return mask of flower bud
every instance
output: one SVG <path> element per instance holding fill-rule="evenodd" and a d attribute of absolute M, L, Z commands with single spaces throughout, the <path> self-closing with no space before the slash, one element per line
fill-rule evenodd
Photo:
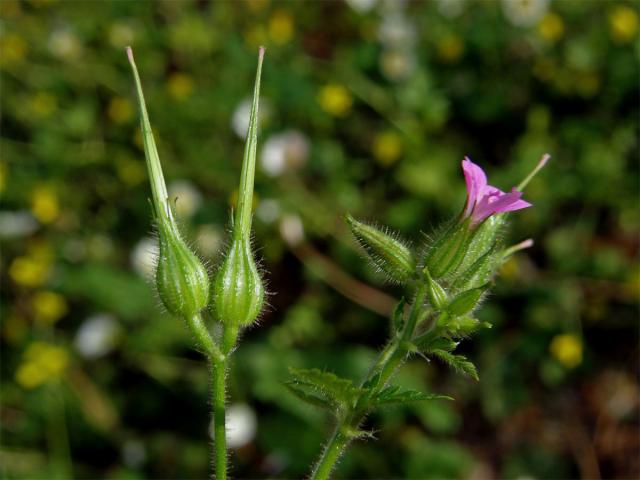
<path fill-rule="evenodd" d="M 447 311 L 453 316 L 462 316 L 467 314 L 474 309 L 487 289 L 487 285 L 483 287 L 475 288 L 463 292 L 458 295 L 451 301 L 447 307 Z"/>
<path fill-rule="evenodd" d="M 430 246 L 424 261 L 432 278 L 436 279 L 442 277 L 458 268 L 465 256 L 471 234 L 469 221 L 463 221 L 445 230 L 439 235 L 434 243 Z"/>
<path fill-rule="evenodd" d="M 244 325 L 251 324 L 258 316 L 263 306 L 265 293 L 265 289 L 253 257 L 248 239 L 239 239 L 232 242 L 231 247 L 223 263 L 216 276 L 214 287 L 214 295 L 217 315 L 220 321 Z"/>
<path fill-rule="evenodd" d="M 481 328 L 492 328 L 491 324 L 487 322 L 482 322 L 468 315 L 463 315 L 452 320 L 447 324 L 447 328 L 451 334 L 460 337 L 468 336 Z"/>
<path fill-rule="evenodd" d="M 430 302 L 435 309 L 442 310 L 447 304 L 447 294 L 443 287 L 436 281 L 432 278 L 429 271 L 426 266 L 423 271 L 426 279 L 427 288 L 427 292 Z"/>
<path fill-rule="evenodd" d="M 196 315 L 209 304 L 209 279 L 205 267 L 195 254 L 191 252 L 174 227 L 162 223 L 158 225 L 159 231 L 159 254 L 156 275 L 156 285 L 160 299 L 171 314 L 189 319 Z"/>
<path fill-rule="evenodd" d="M 411 278 L 415 273 L 416 262 L 412 253 L 402 242 L 388 234 L 374 227 L 355 220 L 351 215 L 346 215 L 346 221 L 353 235 L 366 252 L 373 263 L 392 280 L 401 283 L 405 282 Z"/>

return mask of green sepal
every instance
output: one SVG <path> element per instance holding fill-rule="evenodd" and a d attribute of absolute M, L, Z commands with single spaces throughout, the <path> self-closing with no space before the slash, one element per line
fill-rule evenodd
<path fill-rule="evenodd" d="M 459 294 L 451 301 L 447 307 L 447 310 L 453 318 L 454 317 L 463 316 L 469 313 L 476 308 L 481 298 L 488 289 L 488 285 L 467 290 Z"/>
<path fill-rule="evenodd" d="M 400 283 L 405 283 L 415 275 L 416 261 L 412 252 L 404 243 L 394 236 L 373 226 L 358 221 L 350 215 L 346 215 L 345 219 L 354 237 L 365 251 L 375 267 L 387 275 L 390 280 Z"/>
<path fill-rule="evenodd" d="M 487 322 L 482 322 L 468 315 L 463 315 L 452 319 L 447 325 L 447 329 L 450 335 L 457 337 L 465 337 L 483 328 L 492 328 L 491 324 Z"/>
<path fill-rule="evenodd" d="M 469 220 L 465 220 L 443 230 L 429 247 L 424 260 L 425 267 L 429 269 L 430 275 L 435 279 L 441 278 L 457 269 L 465 257 L 469 241 L 472 233 Z"/>
<path fill-rule="evenodd" d="M 466 271 L 480 258 L 493 249 L 498 243 L 500 235 L 506 224 L 506 216 L 498 214 L 489 217 L 476 227 L 471 236 L 466 250 L 466 254 L 463 260 L 460 264 L 456 272 L 456 277 L 461 273 Z"/>

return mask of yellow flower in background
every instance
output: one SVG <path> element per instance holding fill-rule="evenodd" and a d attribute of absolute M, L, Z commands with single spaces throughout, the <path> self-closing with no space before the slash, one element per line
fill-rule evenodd
<path fill-rule="evenodd" d="M 290 41 L 293 37 L 294 31 L 293 18 L 288 12 L 280 10 L 273 13 L 273 14 L 269 20 L 268 29 L 270 39 L 276 44 L 281 45 Z"/>
<path fill-rule="evenodd" d="M 554 358 L 555 358 L 567 368 L 574 368 L 582 362 L 583 356 L 583 347 L 581 339 L 576 334 L 561 334 L 554 337 L 550 345 L 550 351 Z"/>
<path fill-rule="evenodd" d="M 328 84 L 321 88 L 318 95 L 318 101 L 322 109 L 334 116 L 339 117 L 345 117 L 349 112 L 353 103 L 353 99 L 350 93 L 343 85 L 337 84 Z"/>
<path fill-rule="evenodd" d="M 27 349 L 24 354 L 23 362 L 19 367 L 15 375 L 16 381 L 25 388 L 31 389 L 41 385 L 51 380 L 59 378 L 67 367 L 69 362 L 69 355 L 65 349 L 54 345 L 42 342 L 33 342 Z"/>
<path fill-rule="evenodd" d="M 146 170 L 143 162 L 127 158 L 116 158 L 115 163 L 117 173 L 120 180 L 130 186 L 136 186 L 143 182 L 146 178 Z"/>
<path fill-rule="evenodd" d="M 27 43 L 22 37 L 16 34 L 7 34 L 0 37 L 0 64 L 4 65 L 16 62 L 21 60 L 26 56 L 27 48 Z"/>
<path fill-rule="evenodd" d="M 454 34 L 449 34 L 440 39 L 437 46 L 438 56 L 442 59 L 450 63 L 453 63 L 460 59 L 464 51 L 464 44 L 462 39 L 458 36 Z"/>
<path fill-rule="evenodd" d="M 53 222 L 59 215 L 59 206 L 57 194 L 52 187 L 45 185 L 38 185 L 33 191 L 31 197 L 31 210 L 33 214 L 41 223 L 46 224 Z"/>
<path fill-rule="evenodd" d="M 29 99 L 28 107 L 31 113 L 36 117 L 43 118 L 50 116 L 57 108 L 57 101 L 55 96 L 47 92 L 38 92 Z"/>
<path fill-rule="evenodd" d="M 6 186 L 6 182 L 8 177 L 8 170 L 7 166 L 5 162 L 0 162 L 0 192 L 1 194 L 4 190 Z"/>
<path fill-rule="evenodd" d="M 610 34 L 613 40 L 618 43 L 626 43 L 632 41 L 638 33 L 639 21 L 638 13 L 631 7 L 623 5 L 619 5 L 609 14 L 609 24 Z"/>
<path fill-rule="evenodd" d="M 269 0 L 246 0 L 247 5 L 251 11 L 255 12 L 259 12 L 264 10 L 268 5 L 269 4 Z"/>
<path fill-rule="evenodd" d="M 132 118 L 134 113 L 134 109 L 132 103 L 128 99 L 121 97 L 116 97 L 111 100 L 107 110 L 109 118 L 116 124 L 122 124 L 127 122 Z"/>
<path fill-rule="evenodd" d="M 401 156 L 403 148 L 401 137 L 395 132 L 391 131 L 386 131 L 375 136 L 373 147 L 373 152 L 374 156 L 378 162 L 385 167 L 394 164 Z"/>
<path fill-rule="evenodd" d="M 171 75 L 168 80 L 167 87 L 169 93 L 175 100 L 182 101 L 186 99 L 192 92 L 194 88 L 193 79 L 187 74 L 178 72 Z"/>
<path fill-rule="evenodd" d="M 15 283 L 22 286 L 31 288 L 41 286 L 48 278 L 51 268 L 51 261 L 52 263 L 51 253 L 46 245 L 35 244 L 29 247 L 29 252 L 24 256 L 16 257 L 12 262 L 9 268 L 9 275 Z"/>
<path fill-rule="evenodd" d="M 47 325 L 51 325 L 55 323 L 61 318 L 65 316 L 68 312 L 68 306 L 65 298 L 57 293 L 49 291 L 42 291 L 35 293 L 32 299 L 32 305 L 35 321 Z"/>
<path fill-rule="evenodd" d="M 244 36 L 245 41 L 247 45 L 253 48 L 256 48 L 267 43 L 267 31 L 263 25 L 257 25 L 252 27 L 245 31 Z"/>
<path fill-rule="evenodd" d="M 557 13 L 549 12 L 543 17 L 538 25 L 538 33 L 543 39 L 553 43 L 559 40 L 564 35 L 565 27 L 563 20 Z"/>

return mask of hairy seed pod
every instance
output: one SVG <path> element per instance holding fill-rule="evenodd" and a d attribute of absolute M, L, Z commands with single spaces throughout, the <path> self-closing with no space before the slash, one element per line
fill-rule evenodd
<path fill-rule="evenodd" d="M 250 236 L 252 219 L 251 210 L 253 195 L 257 142 L 258 116 L 261 70 L 264 53 L 264 49 L 260 48 L 259 59 L 254 88 L 254 92 L 245 148 L 239 189 L 238 204 L 233 223 L 231 244 L 224 261 L 216 275 L 214 287 L 214 299 L 218 319 L 222 322 L 236 326 L 244 326 L 250 324 L 256 320 L 264 304 L 265 289 L 251 250 Z M 236 330 L 231 337 L 229 348 L 235 341 Z"/>
<path fill-rule="evenodd" d="M 186 318 L 192 318 L 209 304 L 209 280 L 207 272 L 203 264 L 198 258 L 188 247 L 175 229 L 167 225 L 159 224 L 159 254 L 156 272 L 156 285 L 159 296 L 167 310 L 174 315 Z"/>
<path fill-rule="evenodd" d="M 400 241 L 388 234 L 374 227 L 355 220 L 351 215 L 346 215 L 346 221 L 353 235 L 366 252 L 373 263 L 394 281 L 401 283 L 408 281 L 415 273 L 416 265 L 415 259 L 411 251 Z"/>
<path fill-rule="evenodd" d="M 226 257 L 215 278 L 214 295 L 217 315 L 220 321 L 239 324 L 244 326 L 254 322 L 260 313 L 264 303 L 265 289 L 251 251 L 249 240 L 238 239 L 233 241 Z"/>

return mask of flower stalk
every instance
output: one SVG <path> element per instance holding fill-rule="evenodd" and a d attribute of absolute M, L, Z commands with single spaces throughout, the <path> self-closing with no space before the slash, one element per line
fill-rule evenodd
<path fill-rule="evenodd" d="M 509 194 L 487 184 L 486 176 L 481 168 L 466 158 L 462 164 L 467 186 L 467 202 L 462 214 L 452 223 L 440 229 L 440 233 L 425 248 L 426 254 L 418 275 L 408 285 L 412 293 L 413 301 L 407 315 L 404 314 L 404 301 L 400 302 L 393 315 L 391 337 L 360 386 L 354 390 L 336 391 L 334 378 L 324 374 L 313 387 L 320 392 L 325 388 L 324 397 L 332 401 L 339 396 L 345 398 L 336 420 L 336 426 L 319 459 L 312 470 L 310 478 L 314 480 L 324 480 L 330 477 L 338 461 L 353 440 L 372 436 L 359 429 L 367 414 L 380 405 L 446 397 L 402 390 L 389 385 L 398 369 L 414 352 L 426 357 L 432 356 L 448 364 L 456 370 L 478 380 L 476 369 L 464 356 L 453 353 L 462 339 L 479 329 L 490 325 L 473 318 L 472 313 L 478 306 L 489 287 L 491 279 L 508 256 L 531 245 L 533 241 L 528 240 L 507 249 L 499 247 L 500 239 L 498 235 L 505 221 L 504 213 L 530 207 L 530 203 L 522 200 L 522 192 L 514 188 Z M 367 252 L 371 251 L 371 245 L 389 252 L 377 251 L 371 262 L 381 271 L 397 263 L 399 240 L 379 242 L 380 234 L 375 231 L 375 243 L 365 237 Z M 362 231 L 352 218 L 348 216 L 348 222 L 359 243 L 363 243 Z M 309 385 L 309 375 L 298 372 L 298 392 L 304 384 Z M 546 155 L 533 172 L 521 185 L 521 189 L 548 160 Z M 412 258 L 413 253 L 402 250 L 402 258 Z"/>

